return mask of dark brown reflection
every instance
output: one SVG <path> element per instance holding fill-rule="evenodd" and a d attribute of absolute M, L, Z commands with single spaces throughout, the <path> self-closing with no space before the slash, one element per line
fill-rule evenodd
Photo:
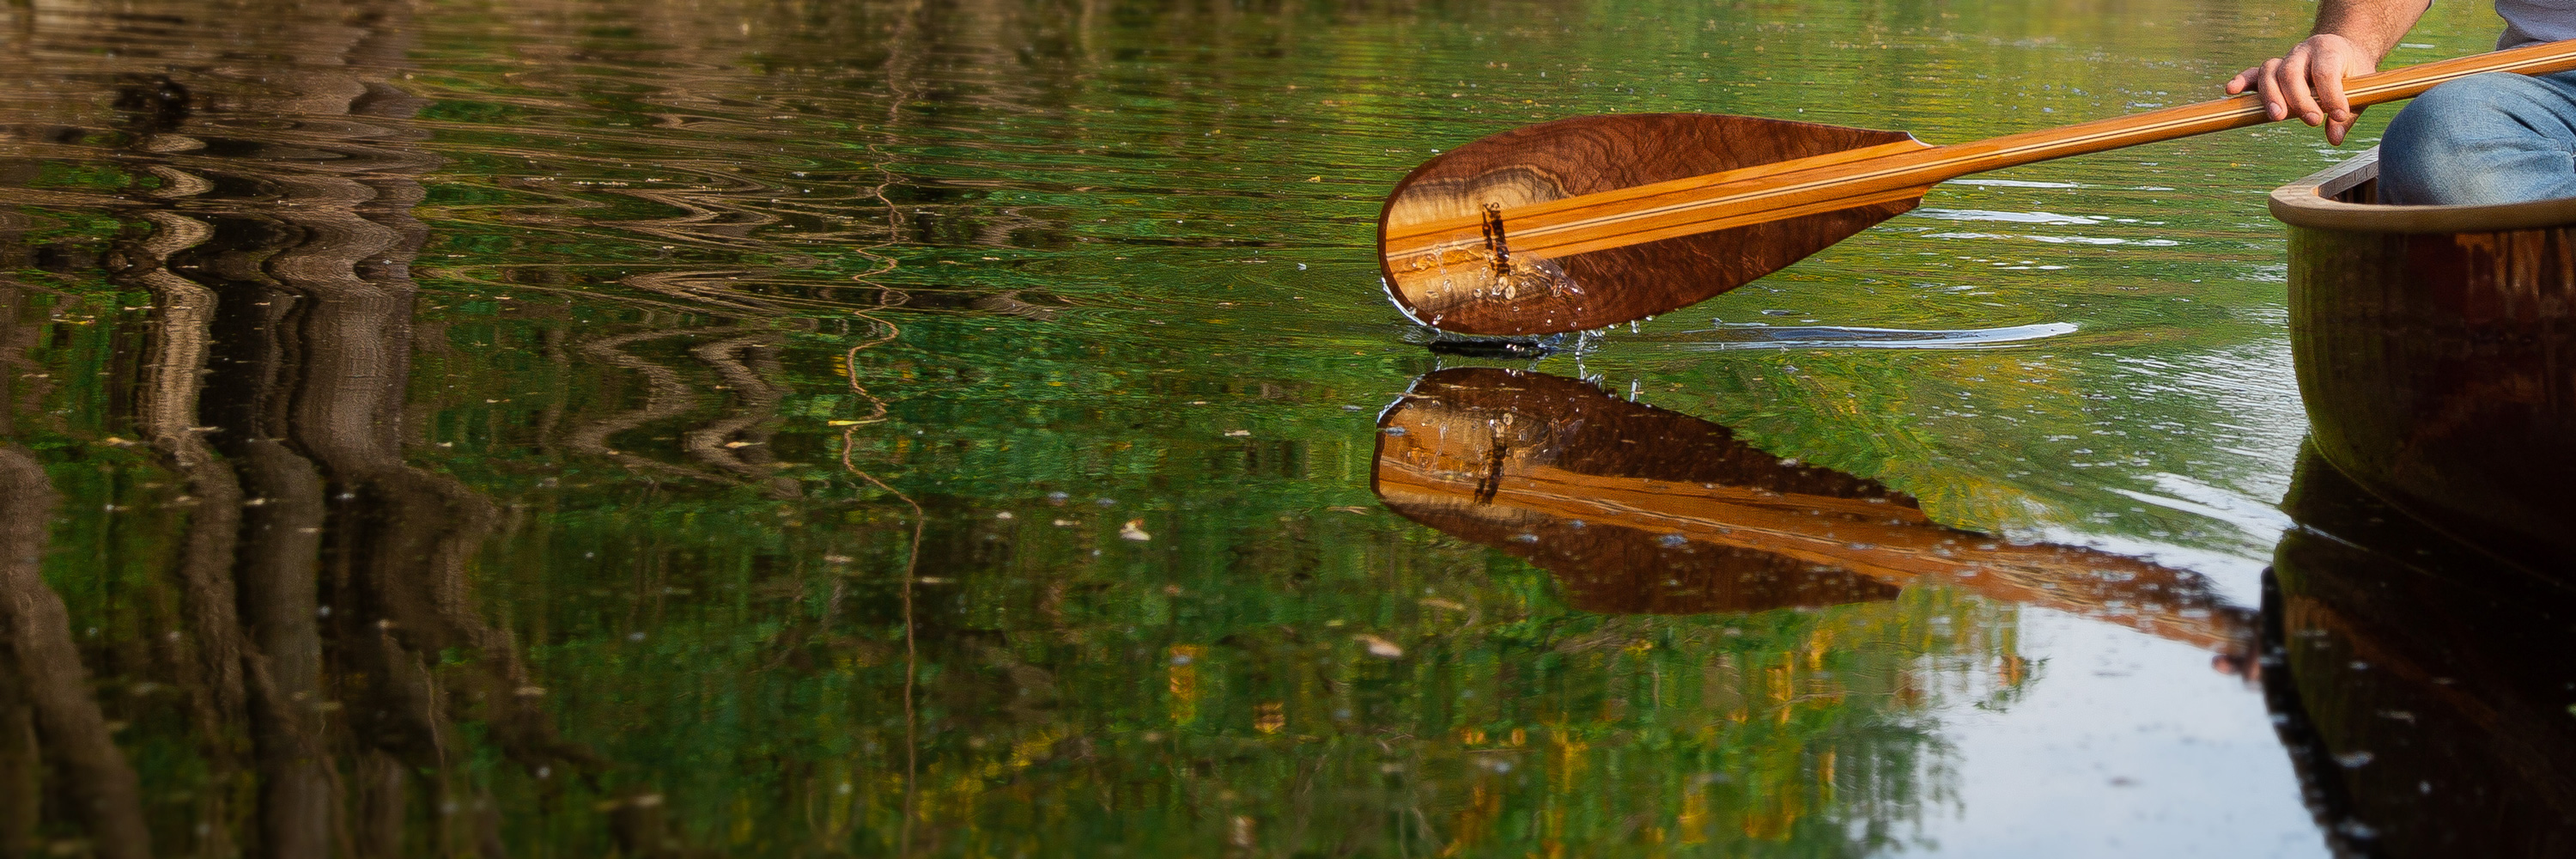
<path fill-rule="evenodd" d="M 2021 545 L 1932 523 L 1909 496 L 1866 479 L 1781 459 L 1736 439 L 1727 428 L 1675 412 L 1620 400 L 1582 382 L 1539 373 L 1463 367 L 1429 373 L 1383 415 L 1371 486 L 1393 511 L 1437 529 L 1527 558 L 1556 576 L 1575 608 L 1603 612 L 1691 613 L 1810 606 L 1888 598 L 1904 585 L 1923 579 L 1969 589 L 1993 598 L 2048 607 L 2203 647 L 2239 661 L 2251 655 L 2254 615 L 2220 600 L 2197 575 L 2099 551 L 2046 544 Z"/>
<path fill-rule="evenodd" d="M 416 290 L 409 268 L 428 232 L 409 212 L 424 198 L 419 177 L 439 165 L 405 121 L 426 103 L 392 84 L 409 45 L 408 5 L 373 2 L 308 18 L 288 13 L 238 37 L 276 55 L 250 78 L 171 64 L 91 78 L 111 91 L 125 166 L 155 179 L 118 204 L 148 228 L 101 259 L 118 282 L 151 295 L 137 382 L 126 401 L 139 436 L 184 484 L 187 537 L 167 572 L 178 594 L 162 665 L 126 670 L 187 690 L 205 788 L 189 793 L 199 825 L 158 846 L 166 854 L 289 856 L 502 855 L 501 806 L 467 764 L 496 757 L 545 777 L 588 782 L 602 770 L 587 752 L 558 738 L 514 641 L 480 614 L 466 570 L 499 518 L 494 503 L 454 479 L 405 461 L 404 444 Z M 51 494 L 31 458 L 0 447 L 0 538 L 30 556 L 0 559 L 0 610 L 12 659 L 0 669 L 0 763 L 27 759 L 27 738 L 40 737 L 50 769 L 0 780 L 0 801 L 22 792 L 65 798 L 41 816 L 78 821 L 102 856 L 147 855 L 134 777 L 109 739 L 60 608 L 33 570 Z M 659 852 L 672 842 L 650 813 L 613 813 L 630 856 Z M 37 49 L 57 52 L 139 20 L 105 16 L 98 31 L 42 32 Z M 32 821 L 0 813 L 0 837 L 23 839 Z"/>
<path fill-rule="evenodd" d="M 49 793 L 58 794 L 62 815 L 79 822 L 91 833 L 95 855 L 117 859 L 140 859 L 151 854 L 137 777 L 113 739 L 108 721 L 89 690 L 89 677 L 74 641 L 65 603 L 43 580 L 39 570 L 58 497 L 38 461 L 23 448 L 0 441 L 0 855 L 29 856 L 34 845 L 39 812 L 46 807 Z M 0 416 L 0 438 L 8 434 L 7 418 Z M 39 774 L 52 773 L 50 786 Z"/>
<path fill-rule="evenodd" d="M 2576 588 L 2452 541 L 2368 494 L 2310 449 L 2303 457 L 2284 507 L 2300 522 L 2279 544 L 2265 598 L 2263 633 L 2266 690 L 2311 803 L 2331 841 L 2346 855 L 2402 857 L 2550 857 L 2576 855 L 2576 664 L 2567 659 L 2576 634 Z"/>

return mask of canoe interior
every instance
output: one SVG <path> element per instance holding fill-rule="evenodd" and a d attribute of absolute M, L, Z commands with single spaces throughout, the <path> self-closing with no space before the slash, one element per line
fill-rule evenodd
<path fill-rule="evenodd" d="M 2337 202 L 2359 205 L 2374 205 L 2378 203 L 2376 170 L 2373 164 L 2373 169 L 2355 174 L 2356 178 L 2338 188 L 2320 188 L 2320 196 Z"/>
<path fill-rule="evenodd" d="M 2370 491 L 2436 527 L 2528 566 L 2561 566 L 2576 546 L 2575 456 L 2568 449 L 2576 434 L 2576 210 L 2568 200 L 2510 206 L 2374 206 L 2376 161 L 2367 155 L 2273 192 L 2273 212 L 2289 225 L 2289 310 L 2294 360 L 2315 446 L 2326 459 Z M 2439 224 L 2504 226 L 2492 229 L 2428 230 Z M 2536 226 L 2523 225 L 2563 208 L 2560 222 Z"/>

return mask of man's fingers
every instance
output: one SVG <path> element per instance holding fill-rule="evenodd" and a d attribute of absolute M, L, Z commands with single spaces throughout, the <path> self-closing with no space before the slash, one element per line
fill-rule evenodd
<path fill-rule="evenodd" d="M 2316 93 L 2318 101 L 2327 120 L 2347 126 L 2351 123 L 2353 113 L 2343 83 L 2343 76 L 2349 64 L 2343 56 L 2320 56 L 2314 67 L 2317 80 Z M 2329 134 L 2339 138 L 2340 134 Z"/>
<path fill-rule="evenodd" d="M 2259 67 L 2255 82 L 2259 96 L 2270 118 L 2276 121 L 2287 117 L 2286 103 L 2282 95 L 2278 72 L 2283 60 L 2278 57 L 2266 61 Z"/>
<path fill-rule="evenodd" d="M 2223 89 L 2226 94 L 2233 95 L 2240 94 L 2254 88 L 2256 79 L 2262 72 L 2262 67 L 2258 66 L 2244 70 L 2223 84 Z"/>
<path fill-rule="evenodd" d="M 2303 45 L 2285 58 L 2278 74 L 2283 83 L 2288 112 L 2296 114 L 2304 122 L 2312 126 L 2320 125 L 2325 119 L 2324 113 L 2318 106 L 2311 87 L 2310 74 L 2319 67 L 2314 63 L 2314 53 Z"/>
<path fill-rule="evenodd" d="M 2325 128 L 2326 134 L 2330 145 L 2340 145 L 2346 137 L 2349 131 L 2357 122 L 2359 114 L 2364 108 L 2351 108 L 2343 119 L 2330 121 Z"/>
<path fill-rule="evenodd" d="M 2348 124 L 2363 109 L 2350 103 L 2349 94 L 2344 90 L 2343 81 L 2346 76 L 2368 75 L 2376 70 L 2376 61 L 2357 48 L 2345 48 L 2335 51 L 2334 62 L 2330 65 L 2337 77 L 2334 87 L 2332 107 L 2338 110 L 2337 115 Z"/>
<path fill-rule="evenodd" d="M 2318 102 L 2327 121 L 2349 126 L 2355 114 L 2350 107 L 2340 81 L 2322 82 L 2318 90 Z"/>
<path fill-rule="evenodd" d="M 2376 65 L 2345 37 L 2322 33 L 2296 45 L 2283 56 L 2264 61 L 2261 65 L 2239 72 L 2222 86 L 2231 95 L 2254 92 L 2269 118 L 2278 121 L 2295 115 L 2310 126 L 2321 126 L 2330 142 L 2339 144 L 2356 121 L 2361 108 L 2352 104 L 2344 85 L 2345 75 L 2369 74 Z"/>

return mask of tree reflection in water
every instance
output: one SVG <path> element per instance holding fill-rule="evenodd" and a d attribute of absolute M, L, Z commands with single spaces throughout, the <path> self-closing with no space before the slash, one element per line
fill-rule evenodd
<path fill-rule="evenodd" d="M 558 737 L 510 635 L 483 620 L 465 573 L 498 518 L 493 502 L 452 478 L 407 464 L 403 455 L 416 289 L 408 271 L 427 234 L 410 212 L 423 198 L 418 176 L 440 164 L 400 122 L 426 103 L 387 82 L 408 50 L 405 4 L 378 4 L 341 16 L 297 17 L 251 42 L 288 58 L 254 77 L 125 73 L 91 78 L 112 85 L 125 165 L 158 181 L 116 207 L 149 231 L 117 245 L 105 261 L 117 283 L 150 295 L 154 312 L 142 333 L 131 419 L 146 444 L 183 483 L 184 534 L 165 566 L 175 599 L 151 652 L 162 665 L 122 667 L 187 689 L 198 827 L 163 847 L 225 856 L 237 848 L 275 856 L 398 855 L 421 850 L 502 855 L 497 802 L 465 765 L 485 749 L 547 778 L 592 779 L 596 757 Z M 16 679 L 68 806 L 103 856 L 147 856 L 142 799 L 82 683 L 59 600 L 35 575 L 33 548 L 6 567 Z M 13 546 L 40 547 L 52 494 L 33 459 L 1 449 Z M 103 14 L 104 33 L 46 30 L 39 39 L 112 38 L 154 20 Z M 668 842 L 646 815 L 619 815 L 630 851 Z M 20 824 L 5 833 L 13 853 L 43 831 Z M 421 806 L 465 810 L 422 819 Z"/>
<path fill-rule="evenodd" d="M 1858 855 L 1917 845 L 1920 821 L 1958 802 L 1950 752 L 1929 716 L 1950 705 L 2008 705 L 2046 670 L 2021 652 L 2020 606 L 2043 605 L 2237 657 L 2252 621 L 2186 573 L 2076 548 L 2011 545 L 1935 525 L 1886 487 L 1729 448 L 1693 417 L 1596 401 L 1584 429 L 1506 402 L 1510 433 L 1457 422 L 1462 480 L 1427 469 L 1385 499 L 1460 541 L 1367 506 L 1361 405 L 1413 370 L 1342 372 L 1340 353 L 1265 376 L 1209 341 L 1085 329 L 1120 295 L 1052 298 L 1067 278 L 1014 252 L 1055 251 L 1118 271 L 1131 245 L 1228 252 L 1266 244 L 1083 225 L 1142 182 L 1204 181 L 1199 120 L 1240 113 L 1201 78 L 1128 63 L 1118 40 L 1227 41 L 1219 59 L 1332 25 L 1414 39 L 1430 6 L 1138 9 L 1099 2 L 786 4 L 198 5 L 148 2 L 14 6 L 0 107 L 0 393 L 0 502 L 8 659 L 0 669 L 0 852 L 227 855 L 998 854 L 1098 846 L 1102 852 Z M 1528 459 L 1598 441 L 1622 409 L 1651 423 L 1672 476 L 1621 483 L 1605 458 Z M 1280 190 L 1208 181 L 1196 203 L 1262 216 Z M 989 118 L 1054 124 L 958 156 Z M 1500 466 L 1546 465 L 1569 484 L 1479 484 Z M 1155 140 L 1168 154 L 1091 153 L 1081 134 Z M 1063 169 L 1026 180 L 1015 155 L 1043 137 Z M 1224 397 L 1256 433 L 1179 405 Z M 1194 376 L 1110 364 L 1171 352 Z M 1319 181 L 1315 212 L 1366 208 Z M 1114 90 L 1133 127 L 1081 99 Z M 1762 492 L 1692 494 L 1733 474 Z M 1004 185 L 1071 204 L 1000 199 Z"/>
<path fill-rule="evenodd" d="M 38 563 L 48 542 L 49 521 L 58 500 L 39 463 L 21 447 L 0 444 L 0 548 L 0 647 L 0 721 L 0 808 L 0 844 L 16 851 L 32 841 L 48 787 L 62 795 L 65 814 L 95 834 L 97 854 L 122 859 L 151 855 L 136 774 L 113 741 L 107 720 L 91 695 L 64 603 L 39 576 Z M 50 762 L 57 776 L 51 786 L 42 776 Z"/>

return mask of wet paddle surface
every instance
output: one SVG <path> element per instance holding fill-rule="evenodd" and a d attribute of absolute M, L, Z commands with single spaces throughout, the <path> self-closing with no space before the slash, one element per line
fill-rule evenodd
<path fill-rule="evenodd" d="M 29 550 L 1 560 L 0 773 L 0 851 L 150 854 L 821 855 L 2115 855 L 2540 854 L 2564 845 L 2573 702 L 2555 665 L 2568 594 L 2416 533 L 2298 453 L 2305 428 L 2289 369 L 2280 238 L 2261 195 L 2342 156 L 2288 127 L 2164 144 L 1949 182 L 1917 209 L 1742 290 L 1652 322 L 1520 348 L 1428 347 L 1379 289 L 1372 230 L 1385 190 L 1432 151 L 1525 123 L 1590 112 L 1704 110 L 1893 129 L 1945 143 L 2192 101 L 2307 21 L 2219 4 L 2025 10 L 1623 3 L 1403 9 L 874 2 L 831 7 L 748 5 L 11 6 L 0 25 L 0 535 Z M 2461 55 L 2493 40 L 2484 12 L 2441 8 L 2392 62 Z"/>

